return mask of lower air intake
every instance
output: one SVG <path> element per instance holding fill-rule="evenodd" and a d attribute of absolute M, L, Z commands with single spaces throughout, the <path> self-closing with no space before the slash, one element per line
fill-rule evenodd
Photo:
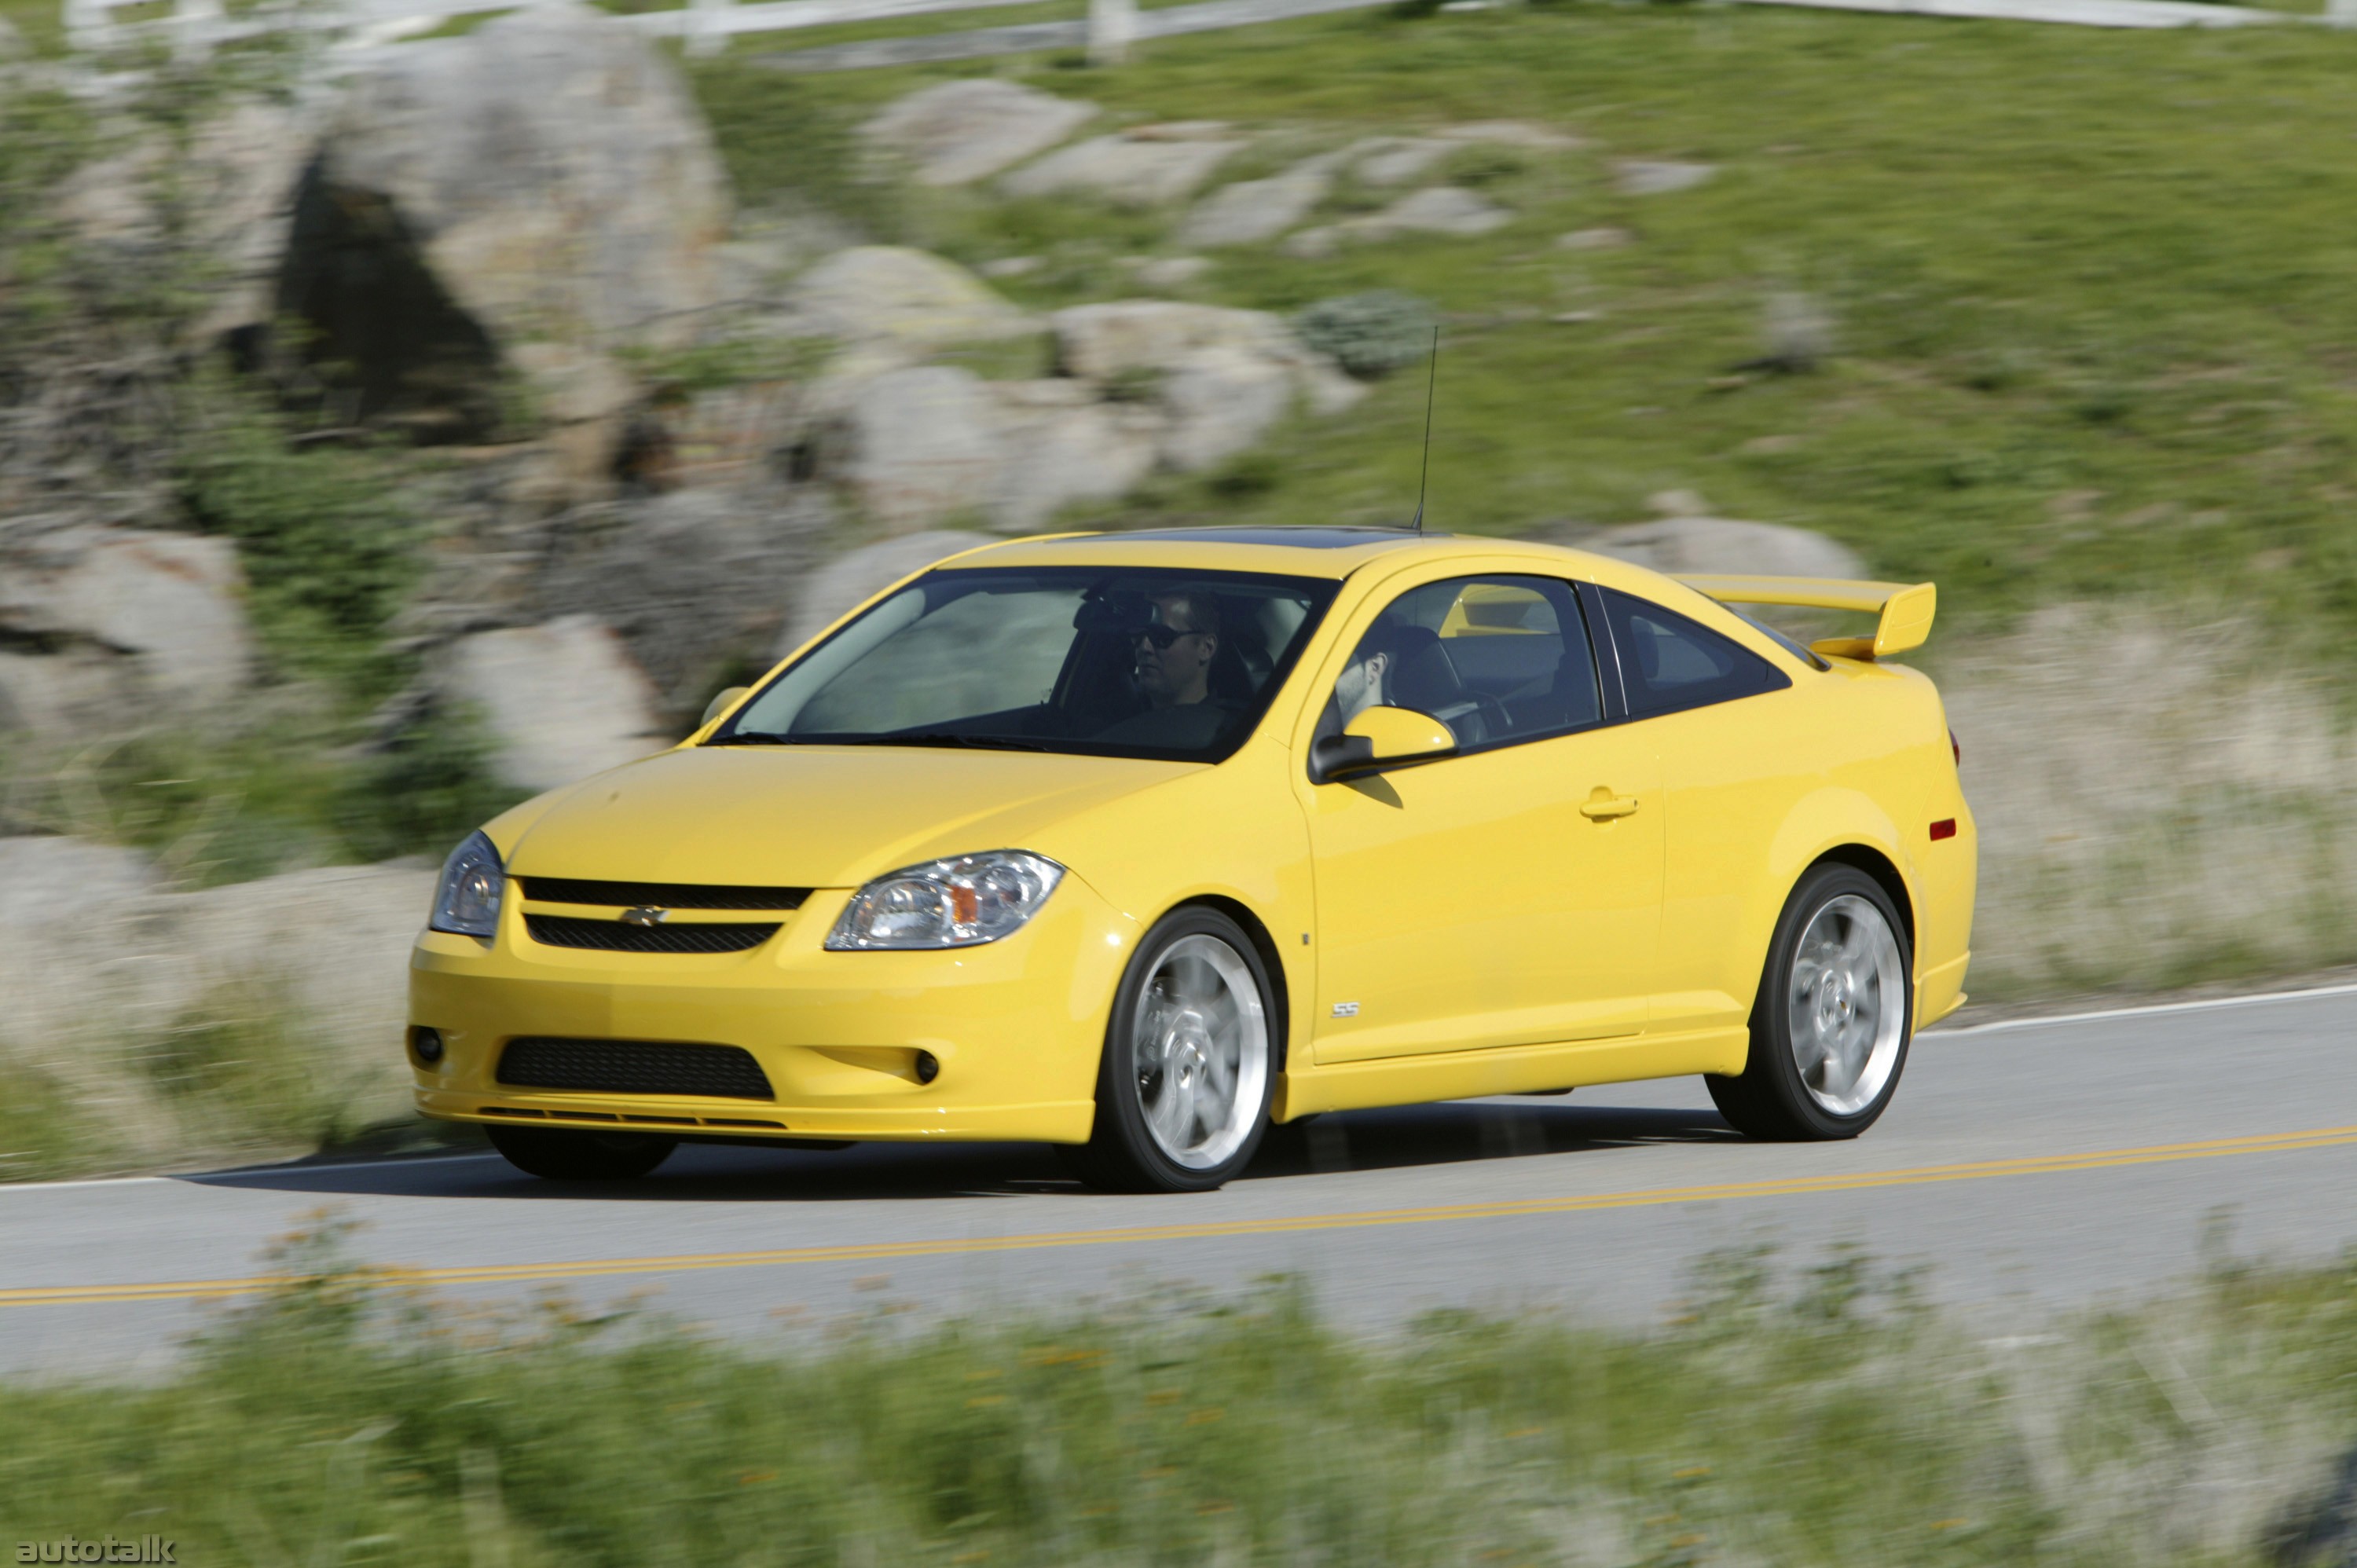
<path fill-rule="evenodd" d="M 754 1057 L 737 1047 L 525 1036 L 510 1042 L 500 1057 L 497 1081 L 509 1086 L 615 1093 L 693 1096 L 772 1101 L 774 1090 Z"/>

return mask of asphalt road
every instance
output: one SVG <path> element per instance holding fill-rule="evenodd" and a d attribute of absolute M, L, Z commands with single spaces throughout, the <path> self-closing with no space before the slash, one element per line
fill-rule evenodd
<path fill-rule="evenodd" d="M 358 1224 L 347 1246 L 455 1300 L 526 1301 L 553 1289 L 593 1307 L 624 1296 L 719 1331 L 764 1337 L 857 1314 L 907 1322 L 1124 1299 L 1173 1286 L 1232 1290 L 1272 1273 L 1306 1276 L 1331 1315 L 1378 1330 L 1437 1306 L 1554 1311 L 1642 1325 L 1675 1310 L 1705 1253 L 1768 1243 L 1794 1266 L 1850 1242 L 1890 1266 L 1922 1266 L 1921 1287 L 1982 1317 L 1993 1333 L 2033 1331 L 2054 1307 L 2162 1289 L 2198 1267 L 2204 1230 L 2225 1220 L 2237 1252 L 2290 1260 L 2331 1257 L 2357 1238 L 2357 987 L 2286 996 L 1934 1032 L 1919 1040 L 1894 1106 L 1865 1138 L 1846 1144 L 1760 1145 L 1730 1133 L 1695 1079 L 1340 1115 L 1279 1133 L 1249 1175 L 1216 1195 L 1134 1197 L 1081 1192 L 1045 1150 L 1023 1145 L 865 1146 L 836 1153 L 688 1148 L 644 1183 L 586 1189 L 544 1185 L 486 1155 L 0 1188 L 0 1369 L 59 1373 L 160 1369 L 183 1337 L 269 1269 L 264 1249 L 325 1207 Z"/>

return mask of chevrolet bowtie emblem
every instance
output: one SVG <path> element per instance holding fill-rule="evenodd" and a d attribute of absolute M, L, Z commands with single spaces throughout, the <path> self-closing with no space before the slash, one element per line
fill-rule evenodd
<path fill-rule="evenodd" d="M 667 915 L 667 909 L 652 907 L 639 907 L 625 910 L 620 918 L 622 923 L 639 927 L 654 927 L 663 922 Z"/>

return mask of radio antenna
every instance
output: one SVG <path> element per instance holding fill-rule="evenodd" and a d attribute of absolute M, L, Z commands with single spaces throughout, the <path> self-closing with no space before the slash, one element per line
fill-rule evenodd
<path fill-rule="evenodd" d="M 1412 526 L 1414 532 L 1421 535 L 1429 467 L 1429 456 L 1433 413 L 1433 396 L 1437 381 L 1437 360 L 1440 328 L 1436 323 L 1429 358 L 1426 419 L 1420 471 L 1418 501 Z"/>

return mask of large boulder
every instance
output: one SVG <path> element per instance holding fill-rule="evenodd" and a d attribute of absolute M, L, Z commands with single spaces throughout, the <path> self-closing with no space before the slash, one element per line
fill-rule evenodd
<path fill-rule="evenodd" d="M 430 862 L 311 869 L 196 892 L 175 892 L 149 858 L 135 850 L 68 838 L 0 838 L 0 993 L 9 1003 L 0 1035 L 0 1063 L 50 1081 L 72 1112 L 100 1119 L 141 1164 L 196 1159 L 264 1137 L 317 1132 L 222 1122 L 218 1101 L 176 1099 L 162 1071 L 193 1030 L 255 1028 L 284 1033 L 294 1057 L 287 1064 L 316 1103 L 348 1127 L 408 1112 L 408 1073 L 398 1045 L 405 1015 L 407 952 L 427 912 L 437 874 Z"/>
<path fill-rule="evenodd" d="M 709 131 L 675 66 L 630 27 L 571 0 L 554 0 L 509 14 L 466 37 L 414 43 L 373 56 L 329 122 L 295 196 L 293 227 L 278 277 L 277 307 L 309 323 L 315 363 L 350 366 L 361 416 L 405 416 L 457 438 L 471 436 L 497 421 L 489 383 L 501 349 L 538 338 L 597 348 L 683 342 L 723 292 L 714 248 L 725 238 L 732 201 Z"/>
<path fill-rule="evenodd" d="M 1329 359 L 1308 349 L 1281 319 L 1269 313 L 1164 300 L 1126 300 L 1067 308 L 1051 317 L 1060 367 L 1067 374 L 1104 382 L 1140 373 L 1168 374 L 1201 349 L 1228 348 L 1286 368 L 1294 390 L 1317 413 L 1329 414 L 1347 408 L 1364 395 L 1364 388 L 1341 373 Z"/>
<path fill-rule="evenodd" d="M 994 525 L 1017 532 L 1043 527 L 1061 508 L 1080 502 L 1114 499 L 1128 492 L 1152 471 L 1158 455 L 1164 420 L 1158 410 L 1135 404 L 1096 401 L 1087 384 L 1064 379 L 998 384 L 1002 466 L 987 508 Z"/>
<path fill-rule="evenodd" d="M 1293 376 L 1284 363 L 1236 346 L 1214 345 L 1189 351 L 1166 372 L 1159 394 L 1170 419 L 1161 443 L 1162 462 L 1175 470 L 1191 472 L 1211 469 L 1251 446 L 1292 408 L 1296 393 Z"/>
<path fill-rule="evenodd" d="M 792 653 L 845 613 L 902 578 L 920 571 L 947 557 L 992 542 L 988 535 L 960 531 L 933 531 L 899 536 L 852 550 L 809 575 L 794 596 L 774 653 L 780 660 Z"/>
<path fill-rule="evenodd" d="M 1066 374 L 1103 381 L 1132 371 L 1167 369 L 1190 351 L 1205 348 L 1229 347 L 1278 357 L 1293 350 L 1292 336 L 1279 318 L 1269 313 L 1182 302 L 1141 299 L 1078 306 L 1056 313 L 1051 319 L 1060 368 Z"/>
<path fill-rule="evenodd" d="M 1511 221 L 1513 214 L 1474 191 L 1460 187 L 1440 186 L 1414 192 L 1378 212 L 1336 225 L 1343 234 L 1379 240 L 1406 233 L 1426 233 L 1464 238 L 1487 234 Z"/>
<path fill-rule="evenodd" d="M 569 616 L 541 625 L 479 632 L 461 638 L 442 651 L 436 684 L 444 696 L 471 705 L 484 722 L 494 775 L 511 787 L 546 790 L 660 750 L 673 739 L 659 716 L 659 694 L 615 631 L 587 616 Z"/>
<path fill-rule="evenodd" d="M 1218 122 L 1184 122 L 1138 126 L 1071 145 L 999 178 L 1000 189 L 1013 197 L 1082 196 L 1133 209 L 1162 206 L 1188 199 L 1210 180 L 1219 165 L 1248 145 Z"/>
<path fill-rule="evenodd" d="M 886 372 L 859 385 L 826 438 L 827 466 L 850 489 L 863 512 L 873 521 L 896 531 L 922 526 L 967 511 L 980 511 L 995 487 L 1002 462 L 996 403 L 987 383 L 963 368 L 924 366 Z"/>
<path fill-rule="evenodd" d="M 580 511 L 559 530 L 539 579 L 537 600 L 542 612 L 554 618 L 587 616 L 618 634 L 655 687 L 659 712 L 683 734 L 716 691 L 742 678 L 747 669 L 766 660 L 778 629 L 777 584 L 797 577 L 813 553 L 812 541 L 829 528 L 834 512 L 821 487 L 752 483 L 686 489 Z"/>
<path fill-rule="evenodd" d="M 242 604 L 244 583 L 232 542 L 213 536 L 85 525 L 50 528 L 21 527 L 0 538 L 0 635 L 47 654 L 98 652 L 130 660 L 136 681 L 151 693 L 185 703 L 219 703 L 234 695 L 248 680 L 253 650 Z M 28 670 L 4 683 L 31 692 L 42 677 Z"/>
<path fill-rule="evenodd" d="M 1094 106 L 989 77 L 936 83 L 899 99 L 861 128 L 866 141 L 909 158 L 919 184 L 956 187 L 985 178 L 1060 143 L 1098 112 Z"/>
<path fill-rule="evenodd" d="M 1328 154 L 1300 161 L 1275 176 L 1223 186 L 1196 207 L 1178 229 L 1178 239 L 1182 244 L 1213 247 L 1255 243 L 1272 240 L 1305 219 L 1331 192 L 1335 173 L 1348 154 Z"/>
<path fill-rule="evenodd" d="M 1039 330 L 1039 324 L 964 268 L 930 252 L 900 247 L 866 246 L 836 252 L 802 274 L 794 286 L 792 301 L 818 329 L 838 338 L 919 350 L 957 343 L 1014 337 Z"/>

